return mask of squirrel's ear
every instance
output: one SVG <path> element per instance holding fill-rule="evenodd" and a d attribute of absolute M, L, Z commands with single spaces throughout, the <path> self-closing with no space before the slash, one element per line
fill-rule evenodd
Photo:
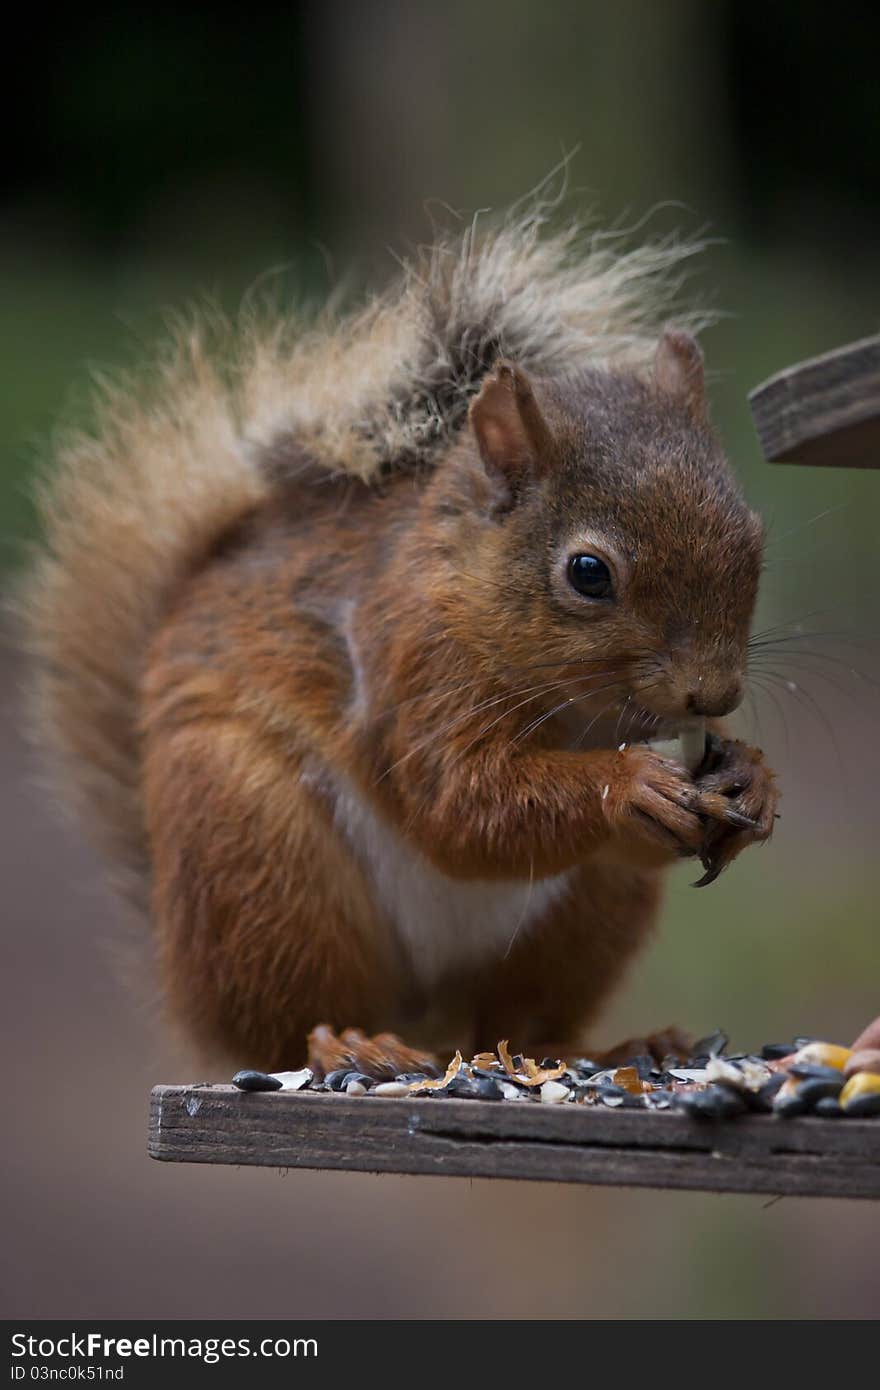
<path fill-rule="evenodd" d="M 506 361 L 500 361 L 484 381 L 481 390 L 470 406 L 469 416 L 480 453 L 488 471 L 510 485 L 530 474 L 534 476 L 547 470 L 553 451 L 552 437 L 536 400 L 528 377 L 521 369 Z"/>
<path fill-rule="evenodd" d="M 702 352 L 693 335 L 680 330 L 667 329 L 663 334 L 656 350 L 654 362 L 654 381 L 658 390 L 676 398 L 686 405 L 695 419 L 701 423 L 707 420 L 707 406 L 705 396 L 704 366 Z"/>

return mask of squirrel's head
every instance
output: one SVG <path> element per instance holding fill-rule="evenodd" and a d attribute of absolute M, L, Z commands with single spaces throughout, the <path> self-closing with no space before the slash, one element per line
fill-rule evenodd
<path fill-rule="evenodd" d="M 530 378 L 520 367 L 500 361 L 471 405 L 466 472 L 482 501 L 480 524 L 467 530 L 459 556 L 460 569 L 478 581 L 469 592 L 487 641 L 524 669 L 559 663 L 594 685 L 593 709 L 601 705 L 600 689 L 623 697 L 632 709 L 672 722 L 699 715 L 723 715 L 736 708 L 742 696 L 749 634 L 762 560 L 762 524 L 742 498 L 706 414 L 702 354 L 688 333 L 666 331 L 659 343 L 648 380 L 633 372 L 589 370 L 565 379 Z"/>

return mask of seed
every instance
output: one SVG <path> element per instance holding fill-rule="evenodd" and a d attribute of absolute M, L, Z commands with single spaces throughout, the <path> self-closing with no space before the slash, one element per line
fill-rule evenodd
<path fill-rule="evenodd" d="M 779 1060 L 792 1054 L 794 1049 L 792 1045 L 787 1043 L 768 1043 L 763 1045 L 760 1051 L 760 1057 L 764 1060 Z"/>
<path fill-rule="evenodd" d="M 840 1094 L 843 1083 L 842 1074 L 838 1073 L 836 1080 L 817 1078 L 802 1080 L 797 1088 L 797 1092 L 806 1105 L 807 1110 L 813 1110 L 818 1101 L 825 1098 L 835 1098 Z"/>
<path fill-rule="evenodd" d="M 814 1063 L 800 1062 L 793 1062 L 788 1069 L 789 1074 L 803 1080 L 818 1080 L 833 1081 L 838 1084 L 838 1090 L 843 1083 L 843 1074 L 837 1067 L 823 1066 Z"/>
<path fill-rule="evenodd" d="M 358 1080 L 353 1079 L 348 1082 L 345 1087 L 346 1094 L 352 1096 L 360 1096 L 367 1093 L 367 1088 L 363 1083 Z"/>
<path fill-rule="evenodd" d="M 528 1099 L 525 1089 L 517 1086 L 511 1082 L 504 1079 L 499 1079 L 497 1084 L 505 1101 L 519 1101 L 524 1099 Z"/>
<path fill-rule="evenodd" d="M 718 1056 L 710 1056 L 706 1066 L 706 1078 L 709 1082 L 728 1085 L 736 1089 L 744 1088 L 745 1083 L 745 1077 L 741 1069 L 725 1059 Z"/>
<path fill-rule="evenodd" d="M 540 1089 L 541 1102 L 545 1104 L 556 1104 L 564 1102 L 568 1100 L 571 1093 L 568 1087 L 557 1081 L 551 1080 L 543 1083 Z"/>
<path fill-rule="evenodd" d="M 799 1048 L 793 1059 L 793 1064 L 808 1063 L 826 1067 L 832 1067 L 842 1071 L 851 1055 L 850 1049 L 824 1042 L 815 1041 L 809 1042 Z"/>
<path fill-rule="evenodd" d="M 276 1091 L 282 1089 L 282 1083 L 276 1076 L 253 1070 L 241 1070 L 235 1074 L 232 1080 L 232 1084 L 243 1091 Z"/>
<path fill-rule="evenodd" d="M 833 1096 L 827 1096 L 818 1100 L 814 1108 L 814 1113 L 818 1116 L 825 1118 L 838 1118 L 842 1117 L 844 1113 L 838 1099 Z"/>
<path fill-rule="evenodd" d="M 584 1084 L 592 1086 L 607 1087 L 613 1087 L 616 1089 L 622 1089 L 615 1083 L 614 1079 L 619 1069 L 615 1067 L 610 1069 L 598 1071 L 590 1078 Z"/>
<path fill-rule="evenodd" d="M 611 1085 L 600 1086 L 597 1090 L 598 1099 L 605 1105 L 611 1108 L 618 1108 L 623 1104 L 628 1094 L 622 1088 Z"/>
<path fill-rule="evenodd" d="M 342 1090 L 344 1086 L 346 1077 L 351 1074 L 351 1068 L 346 1067 L 334 1070 L 327 1074 L 324 1079 L 327 1087 L 332 1091 L 338 1092 Z"/>
<path fill-rule="evenodd" d="M 744 1093 L 750 1108 L 760 1113 L 767 1113 L 773 1111 L 773 1103 L 778 1092 L 787 1080 L 785 1073 L 779 1072 L 771 1076 L 767 1082 L 756 1091 L 748 1091 Z"/>
<path fill-rule="evenodd" d="M 502 1093 L 494 1078 L 472 1078 L 461 1074 L 454 1077 L 444 1089 L 444 1094 L 453 1098 L 478 1100 L 482 1099 L 491 1100 L 502 1100 Z"/>
<path fill-rule="evenodd" d="M 504 1094 L 498 1081 L 491 1077 L 475 1078 L 472 1084 L 476 1092 L 476 1098 L 485 1100 L 498 1101 L 504 1099 Z"/>
<path fill-rule="evenodd" d="M 392 1096 L 396 1097 L 406 1095 L 409 1089 L 406 1083 L 394 1081 L 377 1084 L 370 1093 L 379 1096 Z"/>
<path fill-rule="evenodd" d="M 861 1072 L 849 1078 L 839 1096 L 841 1106 L 848 1116 L 865 1117 L 880 1113 L 880 1074 Z"/>
<path fill-rule="evenodd" d="M 706 750 L 706 738 L 705 719 L 698 719 L 682 727 L 679 735 L 682 760 L 689 773 L 695 773 L 704 759 Z"/>
<path fill-rule="evenodd" d="M 705 1067 L 687 1067 L 673 1066 L 668 1069 L 668 1075 L 679 1081 L 691 1081 L 699 1083 L 704 1083 L 707 1079 L 707 1075 Z"/>
<path fill-rule="evenodd" d="M 574 1061 L 572 1065 L 582 1079 L 588 1079 L 603 1069 L 602 1065 L 590 1059 L 581 1058 Z"/>
<path fill-rule="evenodd" d="M 880 1048 L 868 1048 L 853 1052 L 844 1069 L 844 1074 L 848 1077 L 860 1072 L 875 1074 L 880 1074 Z"/>
<path fill-rule="evenodd" d="M 747 1108 L 745 1100 L 736 1092 L 726 1087 L 711 1085 L 702 1090 L 683 1092 L 677 1096 L 677 1104 L 696 1118 L 705 1119 L 717 1119 L 730 1118 L 741 1113 Z"/>
<path fill-rule="evenodd" d="M 807 1102 L 798 1094 L 791 1094 L 781 1098 L 777 1097 L 773 1107 L 774 1113 L 784 1118 L 790 1118 L 807 1113 Z"/>
<path fill-rule="evenodd" d="M 880 1115 L 880 1095 L 873 1094 L 856 1097 L 843 1108 L 846 1116 L 854 1118 L 867 1118 Z"/>
<path fill-rule="evenodd" d="M 708 1092 L 712 1097 L 712 1101 L 716 1114 L 721 1118 L 729 1118 L 742 1113 L 747 1109 L 747 1103 L 741 1092 L 733 1090 L 725 1086 L 713 1085 L 708 1088 Z"/>
<path fill-rule="evenodd" d="M 750 1091 L 757 1091 L 772 1078 L 773 1073 L 766 1063 L 759 1058 L 752 1056 L 746 1056 L 739 1060 L 737 1064 L 743 1076 L 746 1088 Z"/>
<path fill-rule="evenodd" d="M 372 1078 L 362 1073 L 355 1071 L 348 1071 L 344 1079 L 343 1086 L 347 1090 L 349 1085 L 353 1082 L 357 1082 L 367 1090 L 374 1084 Z"/>
<path fill-rule="evenodd" d="M 788 1078 L 777 1093 L 773 1103 L 774 1113 L 786 1118 L 806 1113 L 807 1103 L 801 1093 L 801 1086 L 794 1078 Z"/>
<path fill-rule="evenodd" d="M 668 1109 L 674 1103 L 675 1097 L 674 1093 L 668 1089 L 663 1088 L 646 1093 L 644 1097 L 644 1104 L 646 1108 L 653 1109 Z"/>

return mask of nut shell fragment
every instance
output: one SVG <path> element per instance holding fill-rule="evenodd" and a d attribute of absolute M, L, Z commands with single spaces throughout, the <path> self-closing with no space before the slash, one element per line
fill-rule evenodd
<path fill-rule="evenodd" d="M 517 1070 L 509 1050 L 509 1044 L 506 1039 L 498 1043 L 498 1055 L 508 1075 L 517 1080 L 520 1084 L 530 1087 L 541 1086 L 545 1081 L 557 1080 L 565 1074 L 567 1068 L 564 1061 L 560 1062 L 554 1069 L 539 1067 L 532 1058 L 523 1058 L 523 1066 L 521 1070 Z"/>
<path fill-rule="evenodd" d="M 410 1083 L 404 1088 L 411 1092 L 419 1092 L 445 1089 L 458 1074 L 463 1064 L 461 1052 L 456 1050 L 455 1056 L 449 1064 L 445 1074 L 441 1077 L 434 1079 L 426 1079 Z"/>

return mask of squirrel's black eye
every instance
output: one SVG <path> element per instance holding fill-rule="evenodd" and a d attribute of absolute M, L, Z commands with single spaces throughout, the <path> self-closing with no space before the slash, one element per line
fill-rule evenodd
<path fill-rule="evenodd" d="M 611 574 L 607 564 L 595 555 L 587 554 L 576 554 L 569 559 L 567 570 L 569 581 L 574 589 L 583 596 L 596 599 L 607 599 L 613 596 L 613 587 Z"/>

